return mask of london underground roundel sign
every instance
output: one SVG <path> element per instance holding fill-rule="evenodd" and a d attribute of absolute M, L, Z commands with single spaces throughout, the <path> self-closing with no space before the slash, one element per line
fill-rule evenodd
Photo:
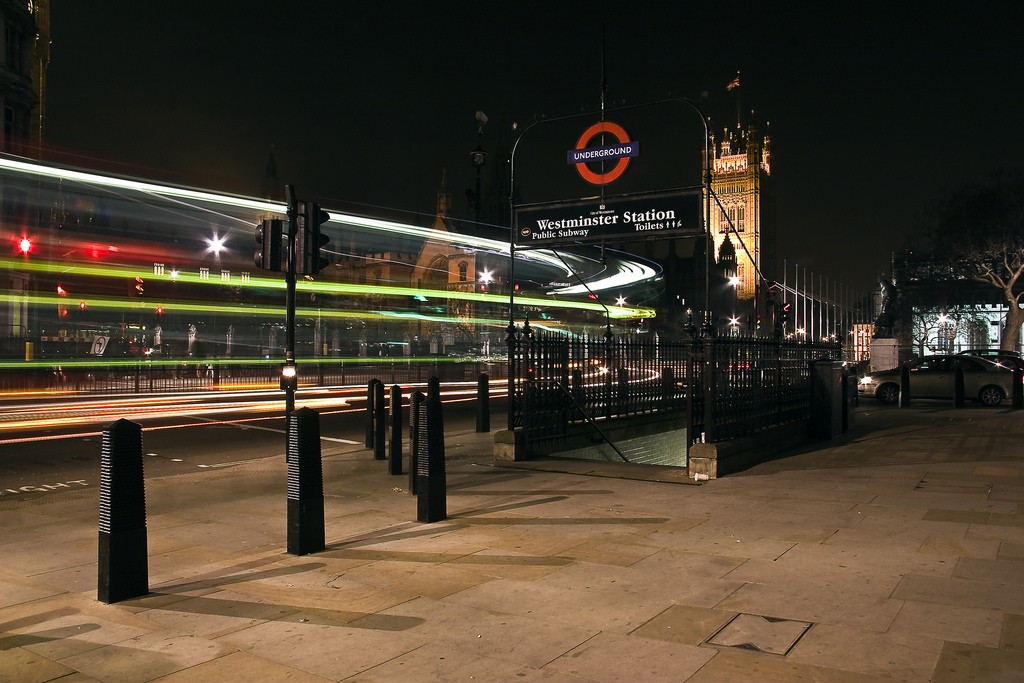
<path fill-rule="evenodd" d="M 568 163 L 574 165 L 582 178 L 593 185 L 606 185 L 619 178 L 628 167 L 630 159 L 639 155 L 639 143 L 630 139 L 622 125 L 607 121 L 600 121 L 587 128 L 580 137 L 574 149 L 569 151 L 567 157 Z M 596 172 L 589 168 L 588 163 L 606 161 L 615 160 L 615 164 L 608 170 Z M 598 146 L 589 146 L 595 139 L 603 135 L 611 136 L 617 142 Z"/>

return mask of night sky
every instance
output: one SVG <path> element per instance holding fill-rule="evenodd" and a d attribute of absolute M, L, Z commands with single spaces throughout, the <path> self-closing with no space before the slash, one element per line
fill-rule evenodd
<path fill-rule="evenodd" d="M 701 100 L 718 129 L 735 126 L 737 99 L 724 86 L 740 71 L 743 118 L 770 126 L 781 257 L 866 291 L 946 192 L 1003 168 L 1024 167 L 1024 136 L 1021 132 L 1024 2 L 879 3 L 489 2 L 168 2 L 52 0 L 47 144 L 81 166 L 223 191 L 263 195 L 267 158 L 273 149 L 281 185 L 291 182 L 305 200 L 432 214 L 442 171 L 446 169 L 456 217 L 472 218 L 464 193 L 475 183 L 468 155 L 478 142 L 476 110 L 490 117 L 479 142 L 490 151 L 513 140 L 512 125 L 598 109 L 601 94 L 603 56 L 608 107 L 680 96 Z M 679 136 L 701 140 L 703 133 L 696 116 L 679 115 Z M 699 183 L 699 156 L 682 155 L 679 161 Z"/>

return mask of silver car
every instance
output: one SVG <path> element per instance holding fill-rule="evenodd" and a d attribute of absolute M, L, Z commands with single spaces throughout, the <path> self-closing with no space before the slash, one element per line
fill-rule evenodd
<path fill-rule="evenodd" d="M 959 355 L 933 355 L 906 362 L 904 366 L 908 368 L 910 395 L 914 398 L 945 398 L 950 399 L 954 398 L 956 371 L 958 367 L 963 369 L 965 398 L 976 401 L 987 406 L 996 406 L 1012 393 L 1013 372 L 1007 367 L 984 358 Z M 869 373 L 860 380 L 857 393 L 862 396 L 872 396 L 884 403 L 894 403 L 898 401 L 900 392 L 901 368 Z"/>

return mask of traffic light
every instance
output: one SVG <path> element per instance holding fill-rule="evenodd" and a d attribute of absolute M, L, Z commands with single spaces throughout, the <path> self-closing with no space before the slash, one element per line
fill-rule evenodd
<path fill-rule="evenodd" d="M 32 240 L 27 237 L 22 237 L 18 242 L 18 249 L 20 253 L 26 256 L 34 250 L 34 244 Z"/>
<path fill-rule="evenodd" d="M 266 219 L 255 227 L 255 240 L 258 246 L 254 256 L 254 261 L 256 266 L 265 270 L 281 272 L 283 221 L 279 219 Z"/>
<path fill-rule="evenodd" d="M 314 275 L 318 273 L 329 264 L 328 259 L 320 253 L 322 249 L 329 241 L 329 237 L 321 233 L 321 225 L 330 219 L 330 214 L 322 210 L 318 204 L 311 202 L 304 202 L 298 216 L 298 224 L 295 236 L 294 252 L 295 256 L 295 273 L 302 275 Z"/>

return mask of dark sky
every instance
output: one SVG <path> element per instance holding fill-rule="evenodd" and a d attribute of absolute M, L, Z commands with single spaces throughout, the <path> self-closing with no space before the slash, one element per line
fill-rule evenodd
<path fill-rule="evenodd" d="M 468 153 L 478 144 L 474 112 L 482 109 L 490 118 L 481 141 L 486 149 L 511 139 L 511 123 L 596 110 L 600 100 L 603 51 L 608 104 L 649 102 L 672 96 L 701 97 L 717 128 L 736 123 L 736 99 L 724 86 L 740 70 L 743 110 L 771 126 L 781 257 L 859 288 L 868 288 L 944 193 L 1002 168 L 1024 166 L 1024 136 L 1021 132 L 1024 4 L 1017 2 L 798 3 L 578 2 L 296 2 L 167 2 L 52 0 L 52 59 L 48 74 L 48 144 L 75 156 L 76 164 L 218 190 L 261 194 L 268 155 L 273 148 L 281 183 L 295 184 L 300 197 L 432 213 L 442 170 L 447 169 L 455 214 L 470 217 L 463 193 L 475 184 Z M 679 116 L 679 135 L 702 137 L 699 121 Z M 700 164 L 686 155 L 681 164 Z"/>

